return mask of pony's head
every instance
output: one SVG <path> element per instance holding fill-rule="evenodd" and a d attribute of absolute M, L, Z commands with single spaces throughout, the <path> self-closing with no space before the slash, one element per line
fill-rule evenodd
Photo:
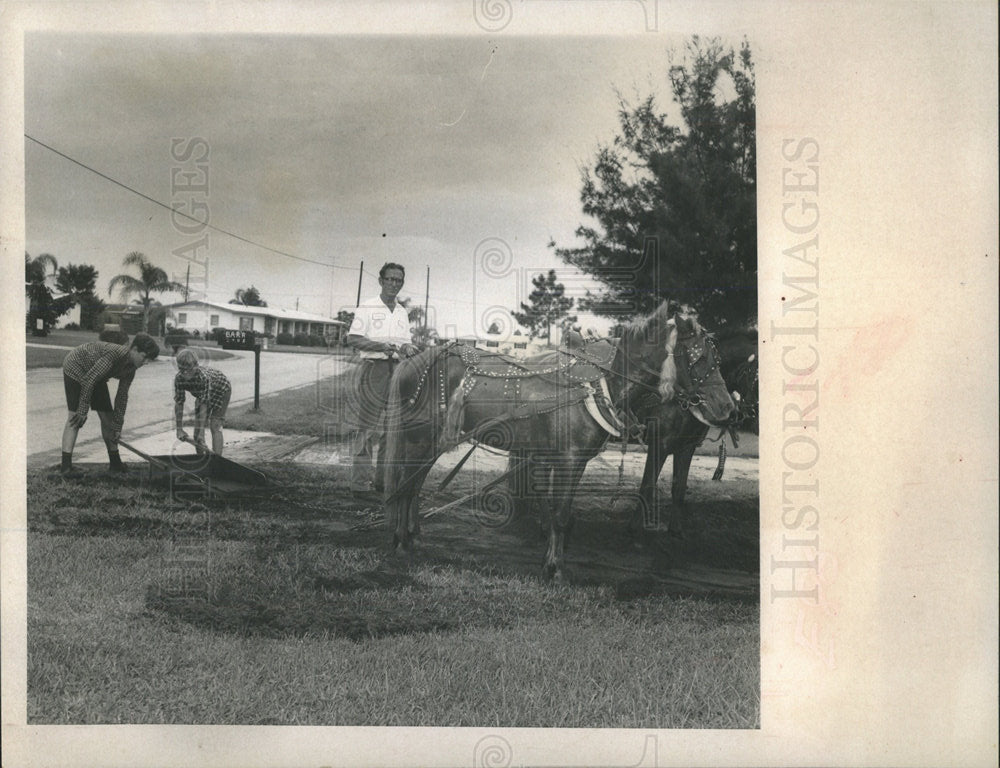
<path fill-rule="evenodd" d="M 666 342 L 666 355 L 661 367 L 659 389 L 662 401 L 676 400 L 702 422 L 711 425 L 724 425 L 736 409 L 721 373 L 719 354 L 710 338 L 694 317 L 678 313 L 668 322 L 669 330 Z"/>
<path fill-rule="evenodd" d="M 661 369 L 668 359 L 670 337 L 674 327 L 668 302 L 664 301 L 652 314 L 634 321 L 625 327 L 619 349 L 623 356 L 624 374 L 633 384 L 638 383 L 655 388 L 660 378 Z"/>

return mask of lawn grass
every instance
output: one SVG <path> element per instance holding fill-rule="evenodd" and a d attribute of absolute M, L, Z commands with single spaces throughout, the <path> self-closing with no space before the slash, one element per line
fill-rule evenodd
<path fill-rule="evenodd" d="M 601 573 L 571 586 L 542 583 L 536 576 L 542 545 L 536 539 L 507 541 L 521 559 L 500 557 L 483 531 L 442 520 L 429 526 L 427 549 L 412 560 L 388 556 L 381 531 L 349 530 L 364 514 L 345 505 L 347 473 L 345 468 L 286 464 L 260 467 L 282 481 L 275 497 L 194 505 L 170 501 L 164 490 L 137 477 L 119 480 L 94 475 L 76 483 L 33 471 L 28 474 L 28 722 L 33 724 L 166 723 L 682 728 L 759 728 L 759 624 L 756 594 L 748 598 L 696 597 L 666 590 L 656 568 L 637 579 L 616 581 Z M 227 418 L 228 428 L 329 437 L 348 421 L 349 372 L 261 398 L 259 411 L 234 407 Z M 756 506 L 724 500 L 706 509 L 691 534 L 694 549 L 714 550 L 700 562 L 709 567 L 758 559 Z M 591 503 L 591 517 L 578 520 L 577 540 L 604 536 L 603 511 Z M 691 501 L 722 495 L 718 484 L 692 487 Z M 607 553 L 636 567 L 641 557 L 627 550 Z M 471 481 L 463 471 L 450 490 L 460 495 Z M 732 481 L 725 492 L 753 496 L 744 486 Z"/>
<path fill-rule="evenodd" d="M 285 435 L 303 435 L 319 437 L 343 437 L 350 431 L 349 392 L 352 382 L 351 372 L 355 366 L 346 366 L 346 370 L 338 375 L 327 377 L 310 384 L 260 397 L 259 409 L 255 411 L 250 404 L 230 409 L 226 419 L 226 426 L 231 429 L 266 432 Z"/>
<path fill-rule="evenodd" d="M 59 347 L 75 347 L 98 340 L 98 333 L 93 331 L 79 331 L 55 330 L 42 337 L 26 335 L 26 343 L 33 346 L 26 346 L 26 369 L 61 367 L 63 360 L 70 350 Z M 231 359 L 233 355 L 213 345 L 197 345 L 199 357 L 204 360 L 216 360 Z M 161 358 L 173 356 L 172 348 L 166 347 L 159 338 Z"/>
<path fill-rule="evenodd" d="M 621 727 L 667 728 L 678 727 L 740 728 L 757 727 L 758 687 L 756 610 L 735 603 L 656 597 L 621 604 L 607 588 L 544 587 L 533 581 L 452 568 L 418 568 L 405 585 L 366 583 L 357 574 L 378 573 L 378 558 L 368 551 L 339 557 L 326 546 L 298 547 L 269 552 L 245 543 L 206 543 L 216 592 L 211 599 L 187 598 L 222 613 L 235 593 L 260 602 L 262 626 L 193 621 L 183 609 L 168 610 L 148 596 L 167 580 L 171 559 L 167 542 L 129 538 L 39 536 L 29 547 L 29 723 L 165 723 Z M 325 625 L 324 618 L 354 616 L 374 628 L 380 615 L 402 624 L 433 613 L 440 624 L 387 635 L 344 636 L 339 621 Z M 284 626 L 280 607 L 301 612 L 301 627 Z M 317 583 L 316 572 L 326 572 L 330 581 Z"/>
<path fill-rule="evenodd" d="M 124 481 L 95 477 L 84 485 L 33 473 L 28 476 L 28 723 L 138 723 L 759 728 L 759 637 L 756 601 L 684 597 L 659 592 L 625 599 L 611 583 L 551 586 L 466 551 L 447 548 L 447 556 L 398 560 L 385 554 L 380 533 L 362 534 L 335 527 L 321 509 L 294 509 L 268 503 L 207 502 L 203 507 L 168 502 L 160 489 L 135 478 Z M 311 501 L 337 497 L 347 479 L 324 468 L 297 467 L 284 482 L 300 485 Z"/>
<path fill-rule="evenodd" d="M 26 361 L 26 370 L 41 368 L 57 368 L 61 367 L 66 356 L 69 354 L 69 350 L 58 348 L 30 347 L 25 349 Z"/>

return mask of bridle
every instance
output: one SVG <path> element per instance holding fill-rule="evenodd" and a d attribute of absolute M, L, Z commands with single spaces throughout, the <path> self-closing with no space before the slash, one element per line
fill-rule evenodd
<path fill-rule="evenodd" d="M 689 345 L 680 345 L 681 341 L 695 335 L 689 333 L 686 337 L 678 337 L 678 343 L 685 359 L 686 372 L 690 380 L 689 386 L 678 389 L 675 398 L 680 408 L 686 411 L 705 404 L 704 396 L 701 391 L 702 385 L 714 374 L 719 371 L 721 356 L 712 338 L 705 333 L 704 337 L 704 348 L 700 355 L 693 359 L 689 359 L 690 349 Z M 693 372 L 694 365 L 707 356 L 709 345 L 714 358 L 703 375 L 697 377 Z"/>

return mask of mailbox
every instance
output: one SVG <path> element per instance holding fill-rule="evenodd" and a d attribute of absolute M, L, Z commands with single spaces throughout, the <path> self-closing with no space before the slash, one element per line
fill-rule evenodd
<path fill-rule="evenodd" d="M 247 350 L 252 351 L 257 349 L 257 341 L 252 331 L 234 330 L 225 329 L 223 333 L 222 342 L 222 348 L 230 350 Z"/>

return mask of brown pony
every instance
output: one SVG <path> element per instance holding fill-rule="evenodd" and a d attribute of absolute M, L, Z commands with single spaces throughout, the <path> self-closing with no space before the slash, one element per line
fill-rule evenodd
<path fill-rule="evenodd" d="M 468 439 L 529 458 L 534 472 L 545 480 L 549 491 L 549 539 L 542 572 L 551 579 L 562 575 L 566 534 L 571 523 L 573 496 L 587 462 L 603 449 L 610 435 L 605 425 L 622 406 L 629 391 L 653 392 L 666 399 L 694 390 L 724 419 L 733 407 L 718 372 L 704 369 L 688 350 L 705 337 L 695 322 L 685 317 L 671 318 L 665 303 L 651 315 L 629 326 L 618 343 L 599 339 L 559 358 L 523 361 L 457 344 L 429 349 L 398 365 L 390 384 L 385 509 L 393 548 L 409 549 L 420 532 L 418 498 L 425 477 L 441 453 Z"/>
<path fill-rule="evenodd" d="M 673 456 L 673 469 L 671 479 L 671 502 L 668 532 L 678 538 L 683 537 L 684 505 L 690 468 L 695 450 L 702 443 L 711 427 L 742 427 L 757 432 L 757 336 L 754 330 L 739 329 L 708 340 L 703 365 L 716 368 L 733 397 L 735 407 L 727 417 L 720 409 L 691 405 L 691 399 L 679 398 L 664 401 L 646 396 L 637 397 L 633 407 L 636 419 L 645 425 L 647 452 L 643 474 L 629 527 L 635 532 L 657 527 L 658 515 L 655 494 L 657 479 L 668 456 Z"/>

